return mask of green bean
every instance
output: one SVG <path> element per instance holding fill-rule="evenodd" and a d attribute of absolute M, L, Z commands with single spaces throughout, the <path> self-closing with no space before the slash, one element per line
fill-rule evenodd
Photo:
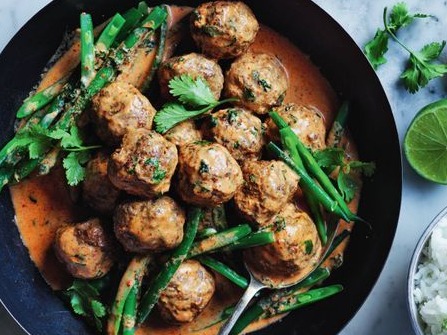
<path fill-rule="evenodd" d="M 263 231 L 259 231 L 250 234 L 244 237 L 239 240 L 232 243 L 223 248 L 222 251 L 232 251 L 260 246 L 268 244 L 275 242 L 275 237 L 273 232 Z"/>
<path fill-rule="evenodd" d="M 330 212 L 334 213 L 340 217 L 348 221 L 350 220 L 346 215 L 340 208 L 337 202 L 332 199 L 308 174 L 305 170 L 300 167 L 283 151 L 276 145 L 271 141 L 267 146 L 268 150 L 272 152 L 276 156 L 282 160 L 295 172 L 301 177 L 300 181 L 313 195 L 324 208 Z"/>
<path fill-rule="evenodd" d="M 342 291 L 344 287 L 341 285 L 332 285 L 330 286 L 313 289 L 306 292 L 298 293 L 284 300 L 273 303 L 267 311 L 266 316 L 268 317 L 289 312 L 302 307 L 319 301 L 325 299 Z"/>
<path fill-rule="evenodd" d="M 146 2 L 145 1 L 141 1 L 141 3 L 140 1 L 137 7 L 137 9 L 142 15 L 146 16 L 149 12 L 149 8 Z"/>
<path fill-rule="evenodd" d="M 56 96 L 60 93 L 66 82 L 68 78 L 64 77 L 45 89 L 36 93 L 32 96 L 26 99 L 22 105 L 19 109 L 16 115 L 17 118 L 24 118 L 30 115 L 44 107 L 53 101 Z"/>
<path fill-rule="evenodd" d="M 310 210 L 316 227 L 322 244 L 325 245 L 328 239 L 327 234 L 327 227 L 323 215 L 321 211 L 320 205 L 316 199 L 306 187 L 303 187 L 303 192 Z"/>
<path fill-rule="evenodd" d="M 135 333 L 136 310 L 137 306 L 138 286 L 136 282 L 131 288 L 129 293 L 125 302 L 123 313 L 122 323 L 123 335 L 134 335 Z"/>
<path fill-rule="evenodd" d="M 238 320 L 229 335 L 236 335 L 243 331 L 250 323 L 259 318 L 276 302 L 307 287 L 312 286 L 320 282 L 329 277 L 330 271 L 324 268 L 317 268 L 316 270 L 300 283 L 288 289 L 276 290 L 265 296 L 260 299 L 246 310 L 244 312 Z"/>
<path fill-rule="evenodd" d="M 244 277 L 240 275 L 223 263 L 216 260 L 208 256 L 200 256 L 196 259 L 200 262 L 225 277 L 238 286 L 244 289 L 248 288 L 248 280 Z"/>
<path fill-rule="evenodd" d="M 214 228 L 205 228 L 198 232 L 196 236 L 196 239 L 201 239 L 206 238 L 213 235 L 217 233 L 217 230 Z"/>
<path fill-rule="evenodd" d="M 118 335 L 123 315 L 124 306 L 132 288 L 134 287 L 136 283 L 141 283 L 149 265 L 152 261 L 152 258 L 149 254 L 144 256 L 135 256 L 129 264 L 120 282 L 116 296 L 110 312 L 107 327 L 107 333 L 110 335 Z"/>
<path fill-rule="evenodd" d="M 188 219 L 186 225 L 184 237 L 182 241 L 172 254 L 170 258 L 163 266 L 159 273 L 152 282 L 149 288 L 144 295 L 141 301 L 137 319 L 138 325 L 145 321 L 148 316 L 157 302 L 160 295 L 167 286 L 169 282 L 187 255 L 192 245 L 197 232 L 198 225 L 203 214 L 203 211 L 199 208 L 191 208 L 188 212 Z"/>
<path fill-rule="evenodd" d="M 190 258 L 209 252 L 219 249 L 225 246 L 229 245 L 251 233 L 251 227 L 247 224 L 243 224 L 220 232 L 200 241 L 195 242 L 189 251 L 188 258 Z"/>
<path fill-rule="evenodd" d="M 81 82 L 84 87 L 88 87 L 91 82 L 95 76 L 95 53 L 94 42 L 93 25 L 91 15 L 86 13 L 81 13 L 80 20 L 80 27 L 81 31 L 80 35 L 81 47 Z"/>
<path fill-rule="evenodd" d="M 139 11 L 135 8 L 131 8 L 123 14 L 123 18 L 125 19 L 125 22 L 122 28 L 117 36 L 115 40 L 114 45 L 117 45 L 123 41 L 127 36 L 129 32 L 135 28 L 143 17 L 144 15 Z"/>
<path fill-rule="evenodd" d="M 96 51 L 102 53 L 107 52 L 112 45 L 119 34 L 121 30 L 125 24 L 126 20 L 118 12 L 111 20 L 104 29 L 98 39 L 95 45 Z"/>

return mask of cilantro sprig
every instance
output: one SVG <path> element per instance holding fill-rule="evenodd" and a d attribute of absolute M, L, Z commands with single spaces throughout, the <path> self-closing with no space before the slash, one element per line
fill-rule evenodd
<path fill-rule="evenodd" d="M 74 280 L 72 284 L 64 293 L 69 299 L 70 304 L 74 312 L 79 315 L 83 316 L 92 321 L 99 332 L 102 332 L 103 326 L 103 320 L 107 313 L 107 309 L 100 299 L 100 294 L 97 288 L 92 284 L 86 281 L 80 280 Z"/>
<path fill-rule="evenodd" d="M 364 51 L 372 66 L 376 69 L 381 65 L 387 62 L 385 55 L 388 50 L 389 35 L 389 31 L 396 35 L 398 30 L 411 24 L 417 18 L 424 18 L 431 17 L 431 15 L 418 13 L 414 14 L 410 14 L 405 3 L 401 2 L 394 5 L 387 22 L 386 7 L 384 11 L 384 29 L 377 29 L 376 33 L 373 39 L 368 42 L 364 47 Z"/>
<path fill-rule="evenodd" d="M 207 82 L 201 76 L 194 79 L 189 75 L 184 75 L 173 77 L 169 82 L 170 93 L 178 100 L 175 102 L 170 102 L 165 104 L 160 111 L 156 114 L 154 119 L 156 131 L 163 134 L 176 125 L 187 120 L 196 118 L 210 111 L 218 106 L 238 99 L 227 99 L 219 101 L 215 98 Z"/>
<path fill-rule="evenodd" d="M 447 73 L 447 64 L 436 63 L 447 42 L 434 42 L 427 44 L 419 51 L 413 51 L 400 41 L 396 34 L 400 28 L 407 26 L 413 22 L 415 18 L 424 18 L 432 16 L 425 14 L 410 14 L 405 3 L 399 3 L 394 6 L 388 20 L 387 17 L 387 8 L 385 7 L 383 13 L 383 19 L 384 29 L 378 29 L 373 39 L 365 45 L 365 53 L 374 68 L 376 69 L 387 61 L 384 55 L 388 49 L 389 36 L 410 54 L 410 56 L 407 67 L 400 77 L 403 81 L 404 86 L 410 93 L 414 94 L 421 88 L 425 87 L 431 79 L 441 77 Z"/>
<path fill-rule="evenodd" d="M 85 177 L 85 165 L 90 158 L 90 150 L 98 148 L 101 146 L 85 146 L 78 126 L 72 126 L 68 132 L 60 129 L 52 130 L 46 129 L 36 124 L 23 131 L 19 132 L 17 136 L 16 148 L 21 147 L 21 150 L 27 150 L 30 159 L 37 159 L 43 156 L 55 146 L 66 152 L 67 156 L 63 160 L 63 166 L 65 169 L 67 181 L 69 185 L 74 186 L 80 183 Z"/>
<path fill-rule="evenodd" d="M 344 199 L 349 202 L 353 199 L 359 187 L 358 181 L 355 177 L 355 173 L 360 173 L 370 178 L 374 174 L 375 168 L 375 162 L 363 162 L 355 160 L 350 161 L 346 161 L 345 156 L 345 151 L 341 148 L 327 148 L 313 153 L 315 159 L 320 166 L 329 172 L 339 168 L 339 170 L 336 179 L 337 186 Z"/>

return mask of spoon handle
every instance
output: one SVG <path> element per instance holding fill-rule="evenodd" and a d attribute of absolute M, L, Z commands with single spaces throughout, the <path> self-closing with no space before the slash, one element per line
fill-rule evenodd
<path fill-rule="evenodd" d="M 235 307 L 233 314 L 231 316 L 223 326 L 220 330 L 218 335 L 228 335 L 236 322 L 249 303 L 255 295 L 258 292 L 262 289 L 266 287 L 266 286 L 258 281 L 252 277 L 250 283 L 248 287 L 241 298 L 238 303 Z"/>

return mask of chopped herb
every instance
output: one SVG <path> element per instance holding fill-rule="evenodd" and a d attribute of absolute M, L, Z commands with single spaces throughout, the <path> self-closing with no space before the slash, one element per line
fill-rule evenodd
<path fill-rule="evenodd" d="M 151 157 L 145 161 L 145 165 L 149 165 L 153 167 L 154 169 L 153 173 L 152 174 L 152 181 L 157 184 L 161 182 L 166 176 L 166 172 L 164 169 L 160 168 L 160 163 L 159 159 L 155 157 Z"/>
<path fill-rule="evenodd" d="M 250 174 L 249 177 L 249 181 L 253 183 L 255 183 L 257 180 L 256 176 L 254 174 Z"/>
<path fill-rule="evenodd" d="M 286 226 L 286 222 L 285 218 L 281 217 L 282 216 L 277 216 L 275 220 L 274 225 L 275 231 L 279 231 L 284 230 Z"/>
<path fill-rule="evenodd" d="M 203 186 L 201 181 L 196 181 L 195 183 L 194 181 L 194 186 L 198 188 L 200 193 L 210 192 L 212 191 L 208 188 L 204 186 Z"/>
<path fill-rule="evenodd" d="M 200 162 L 199 173 L 201 174 L 208 173 L 209 171 L 209 167 L 204 160 L 201 160 Z"/>
<path fill-rule="evenodd" d="M 223 33 L 218 27 L 211 25 L 206 25 L 201 28 L 201 29 L 203 33 L 211 37 L 214 37 L 222 35 Z"/>
<path fill-rule="evenodd" d="M 218 124 L 218 119 L 215 117 L 211 115 L 210 118 L 210 126 L 212 127 L 216 127 Z"/>
<path fill-rule="evenodd" d="M 193 144 L 199 145 L 201 146 L 205 146 L 211 144 L 211 142 L 206 140 L 201 140 L 193 142 Z"/>
<path fill-rule="evenodd" d="M 286 92 L 283 92 L 278 98 L 276 103 L 278 104 L 276 105 L 282 105 L 283 102 L 285 98 Z"/>
<path fill-rule="evenodd" d="M 240 145 L 239 141 L 237 141 L 233 144 L 233 148 L 236 149 L 240 147 Z"/>
<path fill-rule="evenodd" d="M 227 120 L 230 124 L 232 124 L 237 121 L 238 115 L 238 110 L 236 109 L 230 109 L 229 111 L 228 109 Z"/>
<path fill-rule="evenodd" d="M 304 241 L 305 249 L 305 254 L 308 255 L 312 253 L 313 249 L 313 242 L 310 240 L 306 240 Z"/>
<path fill-rule="evenodd" d="M 243 92 L 243 96 L 244 100 L 251 102 L 253 102 L 257 99 L 256 98 L 253 91 L 250 88 L 246 87 L 245 87 Z"/>

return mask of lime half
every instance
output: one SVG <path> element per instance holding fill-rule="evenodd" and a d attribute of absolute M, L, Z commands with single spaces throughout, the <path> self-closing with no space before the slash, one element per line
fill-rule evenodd
<path fill-rule="evenodd" d="M 436 183 L 447 184 L 447 99 L 444 99 L 425 106 L 415 117 L 409 127 L 405 136 L 404 143 L 404 151 L 409 163 L 418 174 L 427 179 Z"/>

